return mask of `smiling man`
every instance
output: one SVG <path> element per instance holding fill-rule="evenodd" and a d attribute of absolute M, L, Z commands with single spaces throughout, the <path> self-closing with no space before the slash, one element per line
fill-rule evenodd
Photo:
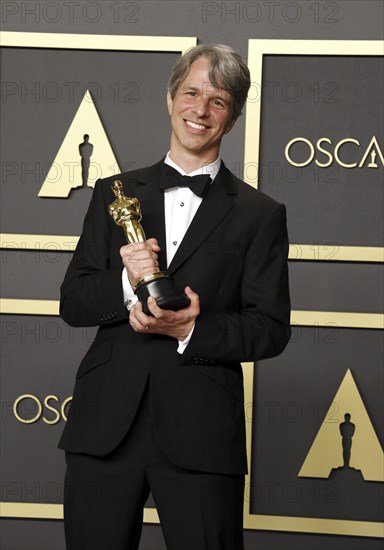
<path fill-rule="evenodd" d="M 211 163 L 218 158 L 221 141 L 223 136 L 228 133 L 235 123 L 233 99 L 230 93 L 220 88 L 215 88 L 210 81 L 210 60 L 204 57 L 199 57 L 191 66 L 188 75 L 177 90 L 168 91 L 167 98 L 168 108 L 171 119 L 172 131 L 170 153 L 173 161 L 178 164 L 188 173 Z"/>
<path fill-rule="evenodd" d="M 172 128 L 170 149 L 165 159 L 152 166 L 117 176 L 122 182 L 126 196 L 139 198 L 147 241 L 124 246 L 124 234 L 108 214 L 108 205 L 114 200 L 111 184 L 116 177 L 97 181 L 80 240 L 62 286 L 61 313 L 64 320 L 75 326 L 100 325 L 95 341 L 80 365 L 67 425 L 59 445 L 66 450 L 65 525 L 68 550 L 135 550 L 139 547 L 144 505 L 151 490 L 156 504 L 168 550 L 242 550 L 243 542 L 242 526 L 244 477 L 246 471 L 245 428 L 241 361 L 254 361 L 280 354 L 290 337 L 287 262 L 288 245 L 284 207 L 230 174 L 219 156 L 222 137 L 232 129 L 244 105 L 250 84 L 249 71 L 239 55 L 225 45 L 207 45 L 189 49 L 174 66 L 168 85 L 167 102 Z M 143 277 L 166 269 L 190 300 L 190 305 L 178 311 L 161 309 L 153 298 L 147 299 L 150 315 L 146 315 L 133 290 Z M 205 176 L 198 189 L 186 176 Z"/>

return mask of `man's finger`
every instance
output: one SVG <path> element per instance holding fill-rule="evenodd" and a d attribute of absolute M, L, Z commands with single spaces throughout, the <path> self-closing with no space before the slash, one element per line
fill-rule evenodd
<path fill-rule="evenodd" d="M 158 242 L 156 238 L 151 238 L 147 240 L 146 243 L 149 244 L 152 249 L 153 250 L 157 252 L 161 249 L 160 248 L 158 244 Z"/>
<path fill-rule="evenodd" d="M 136 318 L 142 326 L 144 328 L 149 325 L 153 324 L 153 318 L 152 318 L 148 316 L 143 312 L 142 305 L 139 301 L 131 308 L 134 310 L 135 319 Z"/>
<path fill-rule="evenodd" d="M 130 309 L 130 323 L 133 329 L 137 332 L 147 332 L 151 327 L 151 323 L 153 323 L 153 319 L 145 315 L 142 310 L 142 306 L 140 302 L 138 302 Z"/>
<path fill-rule="evenodd" d="M 192 290 L 189 286 L 187 286 L 184 291 L 186 295 L 191 301 L 191 303 L 189 307 L 197 308 L 200 309 L 200 300 L 199 295 Z"/>
<path fill-rule="evenodd" d="M 138 261 L 144 258 L 144 259 L 150 257 L 157 258 L 158 256 L 155 250 L 150 247 L 143 248 L 137 249 L 132 248 L 127 250 L 124 246 L 120 251 L 120 255 L 124 258 L 126 258 L 134 261 Z"/>
<path fill-rule="evenodd" d="M 152 314 L 156 319 L 162 318 L 164 314 L 164 310 L 163 310 L 158 306 L 156 301 L 153 297 L 149 297 L 147 301 L 148 308 Z"/>
<path fill-rule="evenodd" d="M 131 255 L 140 251 L 144 249 L 145 247 L 145 243 L 141 243 L 137 242 L 138 243 L 129 243 L 125 245 L 120 248 L 120 254 L 123 255 L 127 255 L 127 254 Z"/>

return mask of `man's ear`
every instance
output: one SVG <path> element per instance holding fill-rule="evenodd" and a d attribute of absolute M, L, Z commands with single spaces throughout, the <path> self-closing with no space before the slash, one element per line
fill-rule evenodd
<path fill-rule="evenodd" d="M 169 89 L 167 92 L 167 103 L 168 111 L 170 116 L 172 115 L 173 107 L 173 101 Z"/>

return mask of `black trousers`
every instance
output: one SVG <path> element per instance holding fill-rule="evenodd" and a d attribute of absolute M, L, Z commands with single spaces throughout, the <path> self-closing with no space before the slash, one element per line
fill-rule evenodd
<path fill-rule="evenodd" d="M 66 453 L 67 467 L 64 497 L 65 533 L 68 550 L 138 550 L 141 535 L 144 505 L 151 490 L 158 511 L 164 536 L 168 550 L 243 550 L 243 509 L 244 475 L 222 475 L 185 470 L 168 461 L 157 445 L 152 423 L 149 402 L 149 390 L 147 386 L 140 408 L 129 433 L 119 447 L 110 454 L 103 457 Z"/>

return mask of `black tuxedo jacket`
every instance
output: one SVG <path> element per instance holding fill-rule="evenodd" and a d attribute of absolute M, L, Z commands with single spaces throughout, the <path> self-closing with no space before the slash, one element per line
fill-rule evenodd
<path fill-rule="evenodd" d="M 167 336 L 135 333 L 129 323 L 129 315 L 123 303 L 122 266 L 119 249 L 125 243 L 124 230 L 116 225 L 108 213 L 108 206 L 115 198 L 110 185 L 116 178 L 122 181 L 125 195 L 139 198 L 142 210 L 142 223 L 147 237 L 157 237 L 160 247 L 160 267 L 166 270 L 166 254 L 163 192 L 159 188 L 158 180 L 163 165 L 163 161 L 153 166 L 98 181 L 84 223 L 83 232 L 61 289 L 61 316 L 72 326 L 100 326 L 96 338 L 80 365 L 67 424 L 59 445 L 67 451 L 104 455 L 115 449 L 127 433 L 137 410 L 145 387 L 149 378 L 152 411 L 158 443 L 170 460 L 183 468 L 220 473 L 242 474 L 246 472 L 245 431 L 241 361 L 254 361 L 281 353 L 290 337 L 289 319 L 290 309 L 287 269 L 288 242 L 284 207 L 235 177 L 223 164 L 206 197 L 201 204 L 167 271 L 182 290 L 187 284 L 200 295 L 201 310 L 190 342 L 182 355 L 177 353 L 177 340 Z"/>

